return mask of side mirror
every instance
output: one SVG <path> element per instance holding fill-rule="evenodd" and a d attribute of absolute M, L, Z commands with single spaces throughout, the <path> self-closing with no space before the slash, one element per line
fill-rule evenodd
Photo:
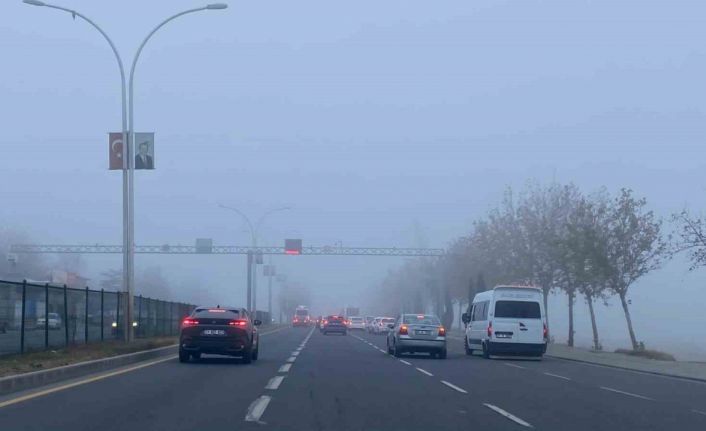
<path fill-rule="evenodd" d="M 394 326 L 394 324 L 389 324 L 386 326 L 390 329 L 394 329 L 395 324 Z"/>
<path fill-rule="evenodd" d="M 255 319 L 253 323 L 254 323 L 255 326 L 260 326 L 262 323 L 262 321 L 258 319 Z"/>
<path fill-rule="evenodd" d="M 463 322 L 464 323 L 466 324 L 470 322 L 470 317 L 468 313 L 463 313 L 461 317 Z"/>

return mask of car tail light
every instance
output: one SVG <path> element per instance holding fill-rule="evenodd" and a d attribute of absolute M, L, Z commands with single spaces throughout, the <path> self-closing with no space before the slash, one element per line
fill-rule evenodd
<path fill-rule="evenodd" d="M 194 326 L 199 324 L 198 320 L 193 319 L 189 318 L 185 318 L 182 323 L 182 325 L 183 327 Z"/>
<path fill-rule="evenodd" d="M 323 325 L 329 324 L 328 323 L 328 321 L 327 320 L 323 320 Z"/>
<path fill-rule="evenodd" d="M 247 326 L 247 320 L 243 319 L 237 319 L 229 322 L 229 326 L 234 326 L 243 327 Z"/>
<path fill-rule="evenodd" d="M 487 328 L 487 335 L 490 339 L 492 336 L 493 331 L 492 328 L 492 321 L 490 321 Z"/>
<path fill-rule="evenodd" d="M 408 327 L 404 325 L 402 325 L 401 327 L 400 325 L 399 334 L 402 335 L 407 335 L 408 333 Z"/>
<path fill-rule="evenodd" d="M 444 337 L 446 335 L 446 331 L 444 327 L 442 325 L 438 330 L 438 336 Z"/>
<path fill-rule="evenodd" d="M 548 339 L 548 329 L 546 323 L 544 323 L 543 326 L 543 337 L 545 340 Z"/>

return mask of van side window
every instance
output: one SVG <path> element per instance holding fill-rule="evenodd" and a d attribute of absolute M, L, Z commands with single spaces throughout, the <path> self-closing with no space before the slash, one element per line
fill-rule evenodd
<path fill-rule="evenodd" d="M 475 321 L 479 320 L 479 303 L 475 303 L 477 304 L 474 304 L 471 313 L 471 321 Z"/>
<path fill-rule="evenodd" d="M 483 313 L 482 320 L 488 320 L 488 313 L 489 309 L 490 301 L 485 301 L 483 305 Z"/>

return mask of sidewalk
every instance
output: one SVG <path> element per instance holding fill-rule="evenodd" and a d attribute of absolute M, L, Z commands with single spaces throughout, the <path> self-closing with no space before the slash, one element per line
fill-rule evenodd
<path fill-rule="evenodd" d="M 700 362 L 666 361 L 655 360 L 631 356 L 618 353 L 604 352 L 596 352 L 585 349 L 568 347 L 567 345 L 559 344 L 549 344 L 547 351 L 546 356 L 551 357 L 589 363 L 662 375 L 684 378 L 694 380 L 698 380 L 706 382 L 706 363 Z"/>

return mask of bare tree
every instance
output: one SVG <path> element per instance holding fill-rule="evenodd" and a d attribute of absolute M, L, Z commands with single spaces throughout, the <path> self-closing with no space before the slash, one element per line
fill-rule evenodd
<path fill-rule="evenodd" d="M 691 264 L 690 271 L 700 267 L 706 266 L 706 221 L 701 217 L 694 216 L 685 209 L 681 212 L 672 216 L 672 221 L 678 225 L 678 229 L 677 238 L 674 243 L 671 252 L 672 255 L 677 253 L 688 252 Z"/>

